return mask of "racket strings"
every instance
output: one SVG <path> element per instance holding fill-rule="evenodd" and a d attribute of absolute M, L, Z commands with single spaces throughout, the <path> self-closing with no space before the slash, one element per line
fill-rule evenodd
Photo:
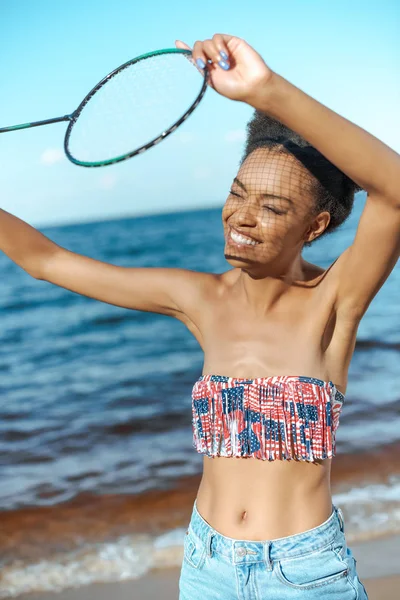
<path fill-rule="evenodd" d="M 204 81 L 197 70 L 184 54 L 171 53 L 152 56 L 129 65 L 110 78 L 98 89 L 84 106 L 72 128 L 68 142 L 69 151 L 78 160 L 94 162 L 106 160 L 129 153 L 147 144 L 167 131 L 183 116 L 193 104 L 200 92 Z"/>

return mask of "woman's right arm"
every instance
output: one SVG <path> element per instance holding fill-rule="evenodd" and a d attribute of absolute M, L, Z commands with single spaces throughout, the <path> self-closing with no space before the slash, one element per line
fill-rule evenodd
<path fill-rule="evenodd" d="M 12 214 L 0 209 L 0 248 L 6 255 L 34 278 L 44 280 L 79 294 L 118 306 L 137 310 L 153 312 L 172 316 L 184 321 L 186 317 L 191 320 L 192 313 L 199 305 L 201 295 L 207 286 L 213 275 L 176 268 L 146 268 L 117 266 L 74 253 L 56 244 L 33 227 Z"/>

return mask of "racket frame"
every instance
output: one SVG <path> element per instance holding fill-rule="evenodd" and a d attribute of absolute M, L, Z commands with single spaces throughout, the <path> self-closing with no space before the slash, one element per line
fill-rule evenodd
<path fill-rule="evenodd" d="M 69 142 L 72 130 L 75 123 L 79 117 L 82 111 L 94 94 L 102 88 L 109 80 L 122 71 L 132 65 L 140 61 L 145 60 L 154 56 L 166 54 L 183 54 L 192 62 L 188 55 L 192 54 L 190 50 L 174 48 L 168 48 L 146 53 L 124 63 L 109 73 L 94 86 L 84 98 L 73 113 L 59 117 L 0 128 L 0 133 L 2 133 L 65 121 L 69 121 L 64 138 L 64 151 L 68 159 L 73 163 L 79 166 L 90 167 L 98 167 L 110 165 L 130 158 L 144 152 L 164 139 L 174 131 L 186 120 L 199 104 L 207 89 L 209 72 L 206 66 L 203 73 L 204 79 L 200 91 L 192 104 L 186 112 L 182 115 L 169 127 L 160 134 L 145 144 L 130 152 L 109 159 L 98 161 L 82 161 L 73 156 L 69 149 Z"/>

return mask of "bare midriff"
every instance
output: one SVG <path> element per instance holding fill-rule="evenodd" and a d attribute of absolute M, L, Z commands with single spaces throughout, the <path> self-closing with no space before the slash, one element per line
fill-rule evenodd
<path fill-rule="evenodd" d="M 332 501 L 330 485 L 330 474 L 331 458 L 312 463 L 304 461 L 264 461 L 256 458 L 220 457 L 211 458 L 203 456 L 203 474 L 197 495 L 197 508 L 202 517 L 219 533 L 228 537 L 245 540 L 262 541 L 271 540 L 296 534 L 318 526 L 328 519 L 332 511 Z"/>
<path fill-rule="evenodd" d="M 357 328 L 350 320 L 338 319 L 334 309 L 335 287 L 333 278 L 321 281 L 325 273 L 321 268 L 314 277 L 314 268 L 306 265 L 303 272 L 312 269 L 306 284 L 294 286 L 277 302 L 264 311 L 250 305 L 246 297 L 235 286 L 238 275 L 237 269 L 220 276 L 217 293 L 210 292 L 196 315 L 198 325 L 190 330 L 197 336 L 204 353 L 203 373 L 242 378 L 254 378 L 273 375 L 301 375 L 333 382 L 341 393 L 346 394 L 347 374 Z M 219 533 L 234 539 L 264 541 L 295 535 L 319 526 L 329 518 L 332 512 L 332 498 L 330 480 L 332 458 L 317 459 L 313 462 L 301 460 L 264 460 L 254 457 L 211 457 L 203 455 L 203 475 L 197 494 L 197 508 L 202 518 Z"/>

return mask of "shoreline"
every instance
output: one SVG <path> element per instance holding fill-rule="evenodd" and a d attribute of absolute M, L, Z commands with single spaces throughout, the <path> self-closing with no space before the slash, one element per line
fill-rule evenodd
<path fill-rule="evenodd" d="M 181 566 L 163 569 L 154 569 L 144 576 L 135 580 L 107 583 L 97 583 L 77 588 L 69 588 L 59 592 L 36 592 L 28 593 L 17 596 L 18 600 L 107 600 L 111 599 L 116 600 L 148 600 L 161 597 L 166 600 L 178 600 L 179 590 L 178 584 Z M 389 536 L 349 545 L 357 562 L 357 570 L 359 577 L 366 589 L 370 600 L 393 600 L 400 587 L 400 533 Z"/>

